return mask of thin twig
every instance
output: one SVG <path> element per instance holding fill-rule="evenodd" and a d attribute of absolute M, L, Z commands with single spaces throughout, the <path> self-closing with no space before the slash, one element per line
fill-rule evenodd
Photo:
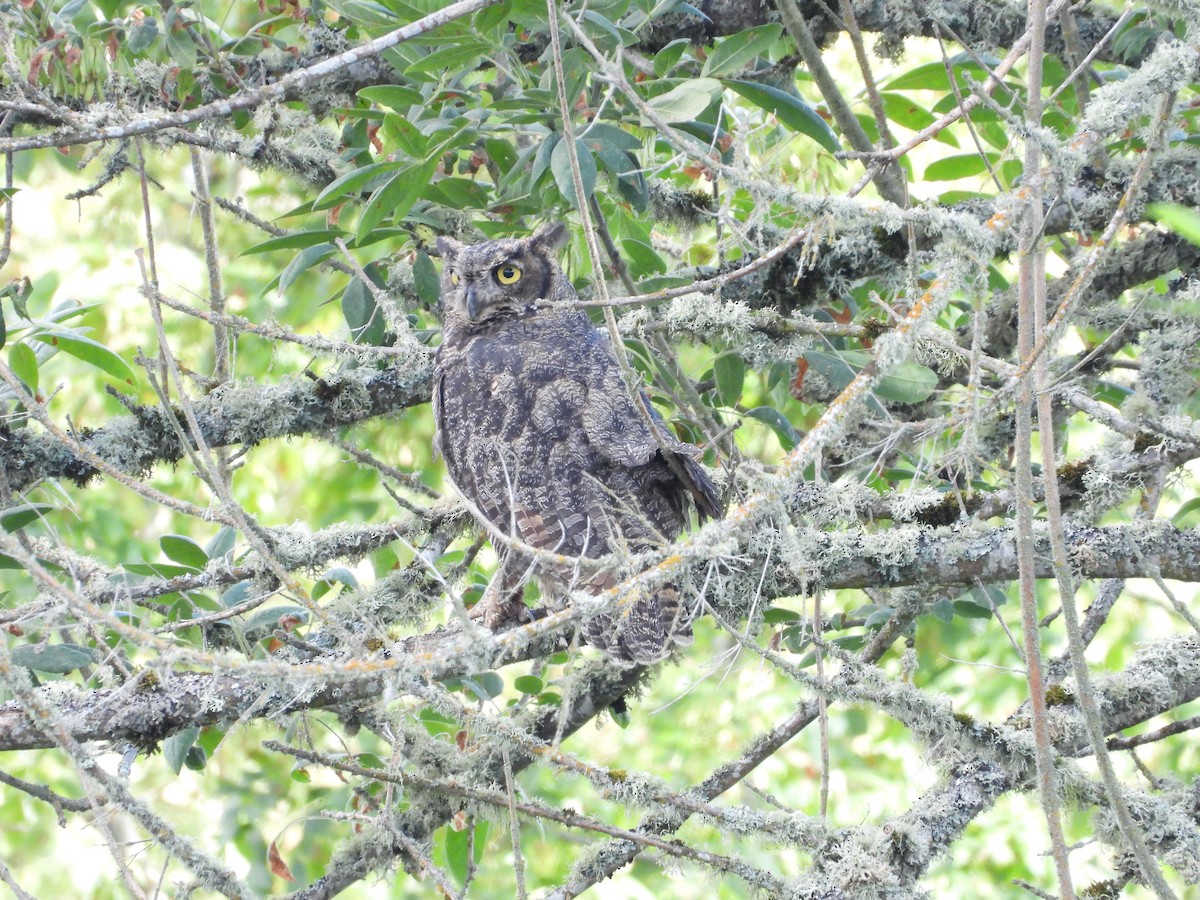
<path fill-rule="evenodd" d="M 1059 778 L 1055 766 L 1047 716 L 1040 631 L 1038 625 L 1033 525 L 1032 422 L 1033 386 L 1027 377 L 1019 382 L 1016 417 L 1016 473 L 1019 580 L 1025 660 L 1035 745 L 1035 761 L 1040 802 L 1047 822 L 1056 867 L 1059 889 L 1066 900 L 1075 899 L 1061 818 Z M 1026 202 L 1020 234 L 1018 336 L 1019 356 L 1025 361 L 1034 348 L 1035 308 L 1044 291 L 1044 253 L 1040 245 L 1043 212 L 1039 194 L 1030 192 Z M 1028 11 L 1030 45 L 1026 112 L 1027 120 L 1034 127 L 1040 122 L 1043 51 L 1046 16 L 1045 0 L 1033 0 Z M 1041 149 L 1035 140 L 1026 142 L 1025 172 L 1037 172 L 1041 164 Z"/>

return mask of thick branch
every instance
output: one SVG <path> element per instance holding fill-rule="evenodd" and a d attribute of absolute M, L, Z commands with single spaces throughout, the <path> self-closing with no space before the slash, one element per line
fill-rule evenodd
<path fill-rule="evenodd" d="M 587 670 L 566 709 L 565 720 L 561 721 L 559 707 L 549 707 L 531 724 L 530 735 L 535 742 L 545 744 L 559 736 L 567 738 L 632 690 L 645 675 L 645 668 L 619 669 L 606 661 Z M 409 856 L 403 845 L 385 846 L 381 841 L 371 841 L 359 845 L 359 851 L 352 860 L 343 863 L 307 888 L 292 895 L 293 900 L 327 900 L 372 872 L 391 866 L 396 858 L 405 859 Z M 399 832 L 416 841 L 425 841 L 433 831 L 452 817 L 464 803 L 449 795 L 418 794 L 410 807 L 397 817 L 394 826 Z M 484 756 L 475 774 L 477 783 L 487 785 L 504 782 L 502 755 L 494 746 Z M 530 753 L 514 749 L 510 756 L 512 772 L 522 771 L 533 763 L 536 757 Z"/>
<path fill-rule="evenodd" d="M 858 26 L 864 32 L 880 33 L 894 44 L 905 37 L 951 37 L 977 47 L 1008 47 L 1024 33 L 1026 27 L 1024 5 L 1007 3 L 980 4 L 967 2 L 924 3 L 919 0 L 861 0 L 853 4 Z M 659 17 L 651 21 L 641 44 L 644 50 L 656 50 L 681 36 L 703 44 L 777 18 L 773 4 L 748 0 L 697 0 L 690 5 L 701 11 L 705 18 L 686 12 Z M 819 0 L 800 0 L 797 5 L 818 44 L 827 45 L 845 28 L 842 22 L 831 19 L 828 5 Z M 1117 20 L 1115 16 L 1092 15 L 1090 9 L 1075 13 L 1082 45 L 1089 48 L 1100 41 Z M 1058 23 L 1048 28 L 1046 38 L 1047 52 L 1060 55 L 1066 51 Z M 1110 44 L 1099 53 L 1098 59 L 1114 60 Z"/>
<path fill-rule="evenodd" d="M 819 585 L 829 588 L 857 588 L 944 584 L 970 585 L 1004 582 L 1017 578 L 1015 538 L 1012 527 L 959 532 L 953 529 L 891 528 L 885 541 L 879 532 L 862 531 L 806 534 L 806 556 L 814 562 L 810 570 L 793 574 L 796 593 Z M 1077 575 L 1087 579 L 1153 577 L 1200 582 L 1200 533 L 1155 522 L 1124 527 L 1066 526 L 1065 537 Z M 1042 528 L 1035 547 L 1037 578 L 1054 578 L 1047 536 Z"/>
<path fill-rule="evenodd" d="M 253 109 L 266 102 L 294 100 L 304 90 L 364 59 L 373 57 L 391 47 L 491 5 L 498 0 L 460 0 L 455 3 L 375 39 L 303 69 L 294 71 L 274 82 L 255 90 L 245 91 L 211 103 L 181 111 L 137 118 L 129 122 L 81 130 L 68 129 L 26 138 L 0 138 L 0 152 L 66 146 L 122 139 L 190 125 L 216 118 L 225 118 L 240 110 Z"/>
<path fill-rule="evenodd" d="M 503 639 L 486 646 L 460 632 L 437 632 L 400 641 L 386 657 L 349 666 L 337 659 L 296 666 L 291 693 L 257 680 L 249 672 L 244 676 L 188 674 L 174 676 L 150 687 L 141 682 L 116 689 L 85 692 L 60 702 L 58 711 L 77 740 L 129 740 L 141 743 L 157 741 L 181 728 L 231 722 L 251 710 L 256 717 L 297 710 L 339 707 L 377 698 L 389 686 L 408 676 L 442 678 L 472 674 L 558 649 L 558 640 L 535 623 L 502 635 Z M 884 543 L 877 532 L 810 533 L 812 568 L 806 573 L 778 572 L 775 582 L 762 587 L 765 599 L 795 595 L 820 585 L 837 588 L 943 584 L 969 585 L 1010 580 L 1016 577 L 1016 553 L 1012 528 L 989 529 L 972 535 L 913 527 Z M 1085 578 L 1154 577 L 1200 582 L 1200 534 L 1153 523 L 1141 526 L 1099 528 L 1088 526 L 1067 527 L 1066 540 L 1079 575 Z M 41 731 L 30 725 L 19 705 L 11 702 L 0 706 L 0 751 L 50 746 Z M 1038 578 L 1054 577 L 1047 546 L 1037 551 Z M 545 621 L 557 618 L 560 630 L 573 625 L 579 616 L 575 611 L 550 615 Z M 769 560 L 744 558 L 745 567 L 759 570 Z M 529 645 L 521 632 L 545 635 Z"/>
<path fill-rule="evenodd" d="M 267 683 L 248 674 L 240 675 L 186 673 L 167 676 L 143 675 L 119 688 L 82 692 L 56 701 L 56 713 L 64 728 L 78 741 L 102 740 L 127 741 L 146 747 L 185 728 L 216 725 L 229 726 L 244 716 L 269 717 L 298 711 L 336 708 L 347 709 L 396 691 L 396 685 L 410 676 L 440 679 L 470 675 L 522 659 L 546 655 L 560 648 L 556 637 L 529 644 L 516 653 L 492 645 L 480 655 L 480 644 L 459 632 L 439 631 L 400 641 L 388 655 L 368 660 L 323 659 L 296 667 L 296 678 Z M 53 744 L 41 729 L 32 724 L 17 701 L 0 704 L 0 750 L 50 748 Z M 399 666 L 390 662 L 404 656 Z"/>
<path fill-rule="evenodd" d="M 192 402 L 206 444 L 213 448 L 240 444 L 249 447 L 268 439 L 323 432 L 429 401 L 428 360 L 407 367 L 382 370 L 360 368 L 318 379 L 292 377 L 270 387 L 231 382 Z M 142 406 L 132 416 L 117 418 L 102 428 L 77 435 L 83 444 L 118 469 L 131 474 L 146 474 L 155 464 L 178 462 L 186 453 L 162 408 Z M 0 468 L 13 490 L 21 491 L 44 479 L 66 478 L 82 485 L 97 474 L 92 467 L 77 458 L 51 435 L 25 429 L 0 432 Z"/>
<path fill-rule="evenodd" d="M 972 820 L 991 806 L 1000 795 L 1026 784 L 1031 775 L 1029 760 L 1000 756 L 1004 764 L 980 761 L 958 765 L 940 786 L 917 802 L 911 811 L 884 828 L 894 837 L 896 873 L 905 885 L 915 885 L 932 861 L 952 846 Z M 1200 696 L 1200 646 L 1194 639 L 1157 645 L 1122 673 L 1096 680 L 1106 733 L 1116 733 Z M 1075 755 L 1088 745 L 1081 715 L 1073 703 L 1054 707 L 1051 712 L 1055 749 L 1065 756 Z"/>

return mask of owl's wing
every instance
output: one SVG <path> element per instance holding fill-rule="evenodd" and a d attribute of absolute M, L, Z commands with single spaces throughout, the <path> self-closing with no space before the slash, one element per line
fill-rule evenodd
<path fill-rule="evenodd" d="M 443 422 L 443 407 L 442 391 L 443 376 L 439 370 L 435 370 L 432 385 L 432 409 L 435 427 L 433 439 L 433 450 L 435 459 L 442 454 L 442 446 L 444 429 Z"/>
<path fill-rule="evenodd" d="M 446 373 L 440 369 L 435 369 L 432 386 L 432 408 L 435 426 L 433 441 L 434 458 L 439 455 L 443 457 L 450 480 L 462 491 L 467 487 L 466 472 L 459 458 L 462 448 L 456 445 L 446 421 L 445 383 Z"/>
<path fill-rule="evenodd" d="M 701 516 L 717 518 L 721 515 L 721 505 L 715 485 L 696 460 L 699 450 L 679 440 L 654 408 L 644 391 L 639 391 L 639 397 L 657 434 L 650 429 L 645 416 L 634 405 L 607 336 L 594 329 L 595 341 L 588 341 L 587 350 L 592 357 L 591 374 L 583 416 L 584 429 L 590 444 L 606 459 L 621 466 L 640 467 L 650 465 L 657 457 L 665 469 L 664 476 L 672 479 L 692 497 Z"/>

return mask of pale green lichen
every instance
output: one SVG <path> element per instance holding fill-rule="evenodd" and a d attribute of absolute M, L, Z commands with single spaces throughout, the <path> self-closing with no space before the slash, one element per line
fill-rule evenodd
<path fill-rule="evenodd" d="M 1158 43 L 1150 56 L 1140 68 L 1131 72 L 1127 77 L 1109 82 L 1094 92 L 1081 123 L 1080 131 L 1094 131 L 1103 134 L 1119 134 L 1125 132 L 1131 123 L 1154 113 L 1164 97 L 1187 87 L 1200 73 L 1200 59 L 1195 48 L 1165 35 Z"/>
<path fill-rule="evenodd" d="M 896 492 L 890 496 L 892 516 L 898 521 L 912 521 L 918 518 L 923 511 L 939 506 L 945 502 L 946 494 L 933 488 L 923 488 L 915 487 L 908 490 Z"/>
<path fill-rule="evenodd" d="M 701 331 L 724 343 L 738 342 L 753 334 L 754 324 L 750 308 L 742 302 L 723 302 L 715 295 L 696 292 L 673 299 L 661 314 L 661 322 L 671 332 Z"/>

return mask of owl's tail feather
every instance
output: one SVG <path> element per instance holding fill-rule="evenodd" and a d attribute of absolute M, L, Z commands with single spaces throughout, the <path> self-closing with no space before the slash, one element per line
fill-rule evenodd
<path fill-rule="evenodd" d="M 674 585 L 665 585 L 651 595 L 639 598 L 617 613 L 596 615 L 585 623 L 584 632 L 587 642 L 607 654 L 614 662 L 625 666 L 654 664 L 664 659 L 677 647 L 690 645 L 693 639 L 691 629 L 692 614 L 681 601 L 680 593 Z"/>

